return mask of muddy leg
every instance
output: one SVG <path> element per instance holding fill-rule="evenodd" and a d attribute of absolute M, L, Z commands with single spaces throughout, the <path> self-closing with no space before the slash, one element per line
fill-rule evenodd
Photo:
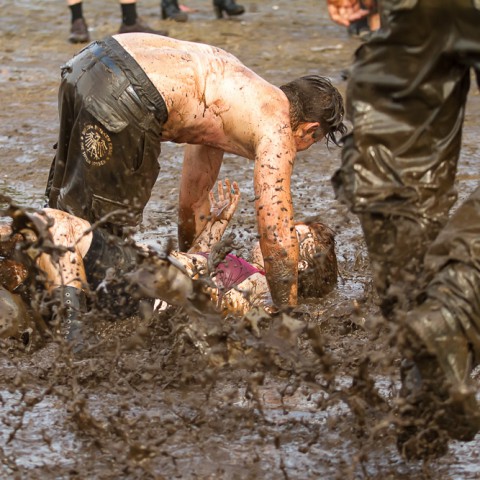
<path fill-rule="evenodd" d="M 53 225 L 49 229 L 54 245 L 68 249 L 65 253 L 54 258 L 46 254 L 42 254 L 38 260 L 38 265 L 47 275 L 49 289 L 58 287 L 62 285 L 66 285 L 81 289 L 86 283 L 86 275 L 83 262 L 83 258 L 86 254 L 91 243 L 92 233 L 84 234 L 90 226 L 89 222 L 59 210 L 45 209 L 45 212 L 49 219 L 53 221 Z"/>

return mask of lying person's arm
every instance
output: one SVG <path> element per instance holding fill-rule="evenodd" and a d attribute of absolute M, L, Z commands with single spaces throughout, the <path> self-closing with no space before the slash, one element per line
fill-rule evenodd
<path fill-rule="evenodd" d="M 210 202 L 210 215 L 203 229 L 193 243 L 188 253 L 205 252 L 209 252 L 214 244 L 220 241 L 238 205 L 240 198 L 240 192 L 237 182 L 230 183 L 229 179 L 225 179 L 225 190 L 221 180 L 218 184 L 218 200 L 216 200 L 212 189 L 209 194 Z"/>

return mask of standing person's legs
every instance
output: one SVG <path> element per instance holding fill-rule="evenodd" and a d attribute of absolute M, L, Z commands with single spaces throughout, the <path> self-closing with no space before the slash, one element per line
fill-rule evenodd
<path fill-rule="evenodd" d="M 403 392 L 417 421 L 416 426 L 400 438 L 399 446 L 406 455 L 435 453 L 433 443 L 444 434 L 431 429 L 430 421 L 456 439 L 472 439 L 480 427 L 474 392 L 469 387 L 468 379 L 471 369 L 471 348 L 478 345 L 480 310 L 476 305 L 480 281 L 480 265 L 476 259 L 476 239 L 480 234 L 480 211 L 476 193 L 446 227 L 449 211 L 456 199 L 454 184 L 461 139 L 461 131 L 470 76 L 463 45 L 458 24 L 461 17 L 470 17 L 469 23 L 478 22 L 479 13 L 467 2 L 444 4 L 420 0 L 411 2 L 410 10 L 403 5 L 398 12 L 390 1 L 384 2 L 389 8 L 382 30 L 368 43 L 359 49 L 349 85 L 349 111 L 355 131 L 346 139 L 342 166 L 334 178 L 337 195 L 359 215 L 368 249 L 376 287 L 380 296 L 382 311 L 390 319 L 406 320 L 407 342 L 402 346 L 402 354 L 415 363 L 404 371 Z M 425 25 L 422 29 L 411 28 L 419 24 Z M 455 260 L 461 250 L 462 261 Z M 476 32 L 467 25 L 464 31 Z"/>
<path fill-rule="evenodd" d="M 83 5 L 81 0 L 67 0 L 68 5 L 71 13 L 71 28 L 69 38 L 70 43 L 85 43 L 90 41 L 87 23 L 83 17 Z"/>
<path fill-rule="evenodd" d="M 142 20 L 138 17 L 137 12 L 136 6 L 137 4 L 136 0 L 119 0 L 122 16 L 122 22 L 118 33 L 136 33 L 134 32 L 157 34 L 167 36 L 169 32 L 162 30 L 156 30 L 152 28 Z"/>
<path fill-rule="evenodd" d="M 338 198 L 348 204 L 353 212 L 359 215 L 370 256 L 375 284 L 380 296 L 382 310 L 388 317 L 397 305 L 407 308 L 418 293 L 418 276 L 422 271 L 423 259 L 427 248 L 447 221 L 449 211 L 456 199 L 454 183 L 461 140 L 461 131 L 466 97 L 469 87 L 469 72 L 467 67 L 452 62 L 443 52 L 452 25 L 437 11 L 417 9 L 410 12 L 402 12 L 403 23 L 390 22 L 369 42 L 358 49 L 348 89 L 348 112 L 354 127 L 353 133 L 346 138 L 342 166 L 333 179 Z M 406 25 L 420 21 L 425 23 L 426 29 L 406 29 Z M 426 28 L 435 21 L 443 28 Z M 432 31 L 437 32 L 437 38 L 432 38 Z"/>
<path fill-rule="evenodd" d="M 157 30 L 152 28 L 138 17 L 136 7 L 136 0 L 120 0 L 121 14 L 122 23 L 119 29 L 119 33 L 124 33 L 139 32 L 163 35 L 167 36 L 168 32 L 164 30 Z M 69 38 L 70 43 L 86 43 L 90 41 L 90 37 L 87 24 L 83 16 L 83 4 L 81 0 L 66 0 L 71 13 L 71 28 Z"/>

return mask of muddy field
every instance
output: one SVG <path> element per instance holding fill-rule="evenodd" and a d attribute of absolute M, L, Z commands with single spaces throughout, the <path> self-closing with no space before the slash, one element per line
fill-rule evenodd
<path fill-rule="evenodd" d="M 274 479 L 480 479 L 480 436 L 470 444 L 453 442 L 447 456 L 430 462 L 406 462 L 396 453 L 393 410 L 398 386 L 398 359 L 387 328 L 380 321 L 372 289 L 364 245 L 356 218 L 334 200 L 329 180 L 339 161 L 339 150 L 320 144 L 299 155 L 292 184 L 297 218 L 317 216 L 335 230 L 341 274 L 338 288 L 319 303 L 301 305 L 293 315 L 272 320 L 251 316 L 239 322 L 187 317 L 180 311 L 167 311 L 152 318 L 122 319 L 108 325 L 90 316 L 85 321 L 98 322 L 98 343 L 82 361 L 72 361 L 62 344 L 53 343 L 27 352 L 5 346 L 0 355 L 0 478 L 37 479 L 161 479 L 165 478 Z M 0 96 L 3 104 L 0 113 L 0 193 L 9 195 L 20 205 L 41 207 L 58 126 L 56 104 L 60 67 L 80 47 L 68 44 L 69 12 L 63 2 L 47 0 L 0 0 Z M 328 19 L 323 0 L 260 2 L 245 0 L 246 12 L 239 21 L 216 20 L 209 0 L 190 0 L 187 6 L 199 9 L 185 25 L 160 20 L 158 2 L 140 0 L 138 11 L 153 27 L 168 28 L 172 37 L 214 44 L 229 50 L 266 79 L 278 85 L 303 74 L 318 73 L 329 76 L 343 93 L 345 86 L 341 75 L 358 43 Z M 183 147 L 166 144 L 162 153 L 162 171 L 137 238 L 162 249 L 176 231 L 176 208 Z M 251 162 L 229 155 L 220 175 L 238 181 L 244 197 L 232 225 L 239 241 L 239 254 L 246 255 L 255 236 Z M 461 199 L 478 183 L 480 159 L 477 140 L 480 129 L 480 99 L 476 90 L 471 89 L 458 182 Z M 84 12 L 94 40 L 119 30 L 120 7 L 116 2 L 84 1 Z"/>

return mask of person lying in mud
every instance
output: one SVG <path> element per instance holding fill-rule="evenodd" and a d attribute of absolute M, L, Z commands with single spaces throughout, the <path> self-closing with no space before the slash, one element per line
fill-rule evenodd
<path fill-rule="evenodd" d="M 222 241 L 223 235 L 239 203 L 240 195 L 238 184 L 234 182 L 231 189 L 230 182 L 225 180 L 226 190 L 219 181 L 217 201 L 212 190 L 209 195 L 210 203 L 210 214 L 204 228 L 187 253 L 176 251 L 170 252 L 170 260 L 181 264 L 181 268 L 185 270 L 192 279 L 211 277 L 213 281 L 209 290 L 210 297 L 223 315 L 233 314 L 240 316 L 246 314 L 253 306 L 260 306 L 270 311 L 274 308 L 264 271 L 264 263 L 259 242 L 254 243 L 250 257 L 250 262 L 228 252 L 234 247 L 233 235 Z M 331 291 L 336 284 L 338 271 L 334 240 L 334 232 L 322 222 L 296 223 L 295 229 L 299 244 L 299 293 L 302 298 L 322 297 Z M 161 298 L 161 294 L 156 294 L 151 280 L 147 282 L 146 271 L 138 270 L 135 283 L 142 284 L 143 291 L 148 291 L 152 297 Z"/>
<path fill-rule="evenodd" d="M 203 229 L 188 253 L 172 251 L 162 255 L 142 245 L 111 235 L 99 225 L 92 226 L 89 222 L 59 210 L 47 208 L 40 212 L 29 213 L 24 210 L 14 209 L 12 225 L 1 225 L 0 230 L 1 245 L 8 246 L 12 253 L 12 231 L 15 236 L 14 241 L 19 242 L 22 235 L 29 238 L 35 252 L 35 264 L 43 274 L 42 281 L 49 298 L 58 305 L 55 321 L 49 322 L 75 346 L 83 344 L 83 318 L 88 305 L 101 309 L 102 315 L 112 318 L 138 315 L 140 299 L 158 299 L 173 305 L 219 312 L 223 315 L 243 315 L 256 305 L 270 311 L 273 304 L 263 269 L 262 255 L 258 244 L 253 247 L 252 264 L 229 252 L 233 248 L 231 238 L 222 241 L 222 237 L 239 203 L 240 193 L 238 183 L 225 180 L 225 189 L 220 181 L 218 187 L 218 201 L 210 191 L 210 213 Z M 300 293 L 306 297 L 322 297 L 334 288 L 338 274 L 333 231 L 322 223 L 303 224 L 295 226 L 299 244 Z M 14 294 L 27 277 L 28 271 L 24 262 L 15 264 L 16 271 L 3 277 L 3 295 L 7 290 Z M 7 255 L 4 247 L 4 256 L 16 260 L 11 253 Z"/>
<path fill-rule="evenodd" d="M 94 42 L 81 51 L 63 67 L 59 96 L 60 127 L 56 153 L 51 169 L 46 192 L 50 207 L 66 211 L 94 223 L 108 214 L 108 230 L 122 237 L 126 228 L 139 225 L 160 169 L 159 158 L 162 141 L 186 144 L 180 189 L 178 233 L 180 251 L 188 251 L 204 226 L 210 208 L 208 194 L 215 184 L 225 152 L 255 160 L 254 177 L 256 215 L 261 252 L 266 260 L 265 273 L 274 302 L 278 307 L 297 304 L 298 270 L 298 241 L 294 231 L 294 218 L 290 184 L 296 153 L 306 149 L 325 138 L 336 143 L 335 135 L 345 133 L 343 100 L 339 92 L 328 79 L 317 75 L 307 75 L 278 88 L 257 75 L 229 53 L 213 46 L 142 33 L 119 34 L 100 42 Z"/>

